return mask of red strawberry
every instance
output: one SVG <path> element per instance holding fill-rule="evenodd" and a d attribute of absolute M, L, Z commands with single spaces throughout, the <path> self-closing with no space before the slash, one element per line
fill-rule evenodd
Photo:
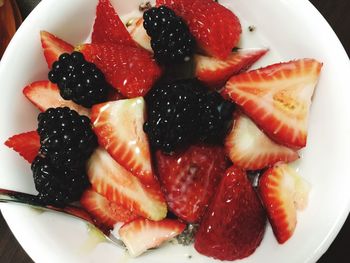
<path fill-rule="evenodd" d="M 279 163 L 265 172 L 260 179 L 259 184 L 259 189 L 260 195 L 267 212 L 275 236 L 279 243 L 284 243 L 292 236 L 296 227 L 297 219 L 296 209 L 302 210 L 306 207 L 310 188 L 309 184 L 305 181 L 291 168 L 287 164 Z"/>
<path fill-rule="evenodd" d="M 79 51 L 83 53 L 85 57 L 85 59 L 97 65 L 105 75 L 106 79 L 112 86 L 120 91 L 120 93 L 126 97 L 131 98 L 145 95 L 161 75 L 161 70 L 152 57 L 152 54 L 141 48 L 129 47 L 120 45 L 106 44 L 86 44 L 79 47 Z"/>
<path fill-rule="evenodd" d="M 140 179 L 143 184 L 153 186 L 158 184 L 152 170 L 150 150 L 147 136 L 143 130 L 143 125 L 145 121 L 145 102 L 143 98 L 137 98 L 133 99 L 128 99 L 104 103 L 93 106 L 91 114 L 91 120 L 93 124 L 93 128 L 99 140 L 99 144 L 105 148 L 116 161 Z"/>
<path fill-rule="evenodd" d="M 246 49 L 231 53 L 227 59 L 221 60 L 216 58 L 199 55 L 195 55 L 194 59 L 195 59 L 196 66 L 195 73 L 196 77 L 208 86 L 215 89 L 222 88 L 230 77 L 239 73 L 245 71 L 249 68 L 266 53 L 269 49 Z"/>
<path fill-rule="evenodd" d="M 227 172 L 220 182 L 218 189 L 210 205 L 203 218 L 195 238 L 195 249 L 201 254 L 222 260 L 234 260 L 246 257 L 253 253 L 260 243 L 264 234 L 266 222 L 266 218 L 265 213 L 260 201 L 246 175 L 242 170 L 232 166 Z"/>
<path fill-rule="evenodd" d="M 140 19 L 135 19 L 132 24 L 128 27 L 128 29 L 133 40 L 143 48 L 153 53 L 153 50 L 151 46 L 151 39 L 148 35 L 144 27 L 143 26 L 143 18 L 138 18 Z"/>
<path fill-rule="evenodd" d="M 135 214 L 154 220 L 161 220 L 166 217 L 167 211 L 166 204 L 163 196 L 159 188 L 153 188 L 144 186 L 137 177 L 136 177 L 115 161 L 106 151 L 99 147 L 90 158 L 87 164 L 87 173 L 92 186 L 93 190 L 104 196 L 110 201 L 114 202 Z"/>
<path fill-rule="evenodd" d="M 196 222 L 201 219 L 219 182 L 223 175 L 228 163 L 226 159 L 224 149 L 218 146 L 192 146 L 183 152 L 173 155 L 166 155 L 158 151 L 156 155 L 156 160 L 159 178 L 169 207 L 178 217 L 187 222 Z"/>
<path fill-rule="evenodd" d="M 64 107 L 68 107 L 76 111 L 82 115 L 89 116 L 90 114 L 89 109 L 79 105 L 69 100 L 65 100 L 61 97 L 59 89 L 56 84 L 54 84 L 49 81 L 37 81 L 27 86 L 23 89 L 23 94 L 41 111 L 45 111 L 49 108 Z"/>
<path fill-rule="evenodd" d="M 134 41 L 133 41 L 126 28 L 111 4 L 109 0 L 99 0 L 96 10 L 96 17 L 93 29 L 92 38 L 92 43 L 111 43 L 127 45 L 132 46 L 136 46 Z"/>
<path fill-rule="evenodd" d="M 46 31 L 41 31 L 40 33 L 42 46 L 44 53 L 45 58 L 49 68 L 51 69 L 53 62 L 54 62 L 58 59 L 61 54 L 65 53 L 69 53 L 73 52 L 74 48 L 73 46 L 52 34 Z"/>
<path fill-rule="evenodd" d="M 5 145 L 10 148 L 11 148 L 17 152 L 26 160 L 30 163 L 34 160 L 38 153 L 40 146 L 40 139 L 38 133 L 35 131 L 30 131 L 32 132 L 28 132 L 12 136 L 5 143 Z"/>
<path fill-rule="evenodd" d="M 158 4 L 164 4 L 175 10 L 178 15 L 182 16 L 187 23 L 191 32 L 196 39 L 199 46 L 208 55 L 222 59 L 226 59 L 237 44 L 240 38 L 240 35 L 242 31 L 239 19 L 229 10 L 213 0 L 194 0 L 196 1 L 188 0 L 163 0 L 158 2 Z"/>
<path fill-rule="evenodd" d="M 137 218 L 138 216 L 130 211 L 119 205 L 113 202 L 108 201 L 105 197 L 90 189 L 87 189 L 83 194 L 80 200 L 82 207 L 91 214 L 98 223 L 100 223 L 110 229 L 112 229 L 117 222 L 128 222 L 133 220 Z"/>
<path fill-rule="evenodd" d="M 299 149 L 306 145 L 309 110 L 311 103 L 311 98 L 318 80 L 322 64 L 312 59 L 303 59 L 284 63 L 276 64 L 260 69 L 244 73 L 233 77 L 228 81 L 222 94 L 227 97 L 231 98 L 235 103 L 242 107 L 243 111 L 266 133 L 269 137 L 282 144 L 290 147 Z"/>
<path fill-rule="evenodd" d="M 274 164 L 279 161 L 291 162 L 299 158 L 298 152 L 284 146 L 277 144 L 267 137 L 249 118 L 242 114 L 238 114 L 234 121 L 233 126 L 225 141 L 225 147 L 229 157 L 235 165 L 246 170 L 258 170 Z"/>
<path fill-rule="evenodd" d="M 181 223 L 176 220 L 166 219 L 157 222 L 146 219 L 137 219 L 122 226 L 119 231 L 119 235 L 126 246 L 130 255 L 136 257 L 140 255 L 144 252 L 151 248 L 154 248 L 159 246 L 163 243 L 169 240 L 183 232 L 185 228 L 185 224 Z"/>

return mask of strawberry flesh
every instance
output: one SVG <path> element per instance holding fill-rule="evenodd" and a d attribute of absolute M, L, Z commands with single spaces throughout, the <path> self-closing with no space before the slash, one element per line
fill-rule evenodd
<path fill-rule="evenodd" d="M 221 181 L 217 191 L 209 207 L 204 216 L 195 239 L 195 249 L 201 254 L 222 260 L 234 260 L 243 258 L 252 254 L 261 242 L 265 231 L 266 221 L 265 213 L 260 201 L 247 177 L 246 173 L 232 165 L 227 171 Z"/>
<path fill-rule="evenodd" d="M 310 188 L 309 184 L 292 169 L 287 164 L 279 163 L 264 172 L 259 182 L 259 190 L 262 201 L 265 207 L 275 236 L 278 242 L 281 244 L 285 243 L 293 234 L 295 230 L 297 222 L 297 209 L 301 210 L 306 207 Z"/>
<path fill-rule="evenodd" d="M 57 85 L 52 83 L 49 81 L 36 81 L 27 86 L 23 89 L 23 93 L 27 99 L 31 101 L 39 110 L 43 112 L 50 108 L 64 107 L 68 107 L 71 109 L 77 111 L 81 115 L 89 116 L 90 114 L 89 109 L 77 104 L 70 100 L 65 100 L 61 97 L 59 89 Z"/>
<path fill-rule="evenodd" d="M 120 228 L 119 233 L 120 237 L 127 247 L 128 251 L 131 256 L 136 257 L 151 248 L 154 248 L 159 246 L 163 243 L 167 241 L 180 234 L 184 230 L 186 225 L 176 220 L 169 219 L 165 219 L 157 222 L 146 219 L 137 219 L 133 221 L 128 223 L 127 223 Z"/>
<path fill-rule="evenodd" d="M 294 150 L 274 142 L 266 135 L 246 116 L 244 114 L 238 113 L 235 117 L 234 123 L 232 128 L 225 140 L 225 147 L 227 154 L 235 165 L 246 170 L 259 170 L 272 165 L 280 161 L 289 162 L 293 161 L 299 158 L 298 153 Z"/>
<path fill-rule="evenodd" d="M 132 39 L 123 23 L 114 9 L 110 1 L 108 0 L 99 0 L 96 10 L 96 17 L 93 29 L 92 38 L 92 43 L 111 43 L 127 45 L 132 46 L 136 46 L 134 41 Z"/>
<path fill-rule="evenodd" d="M 54 35 L 46 31 L 42 31 L 40 32 L 41 42 L 45 58 L 49 68 L 51 69 L 54 62 L 58 60 L 59 56 L 64 53 L 69 53 L 73 52 L 74 48 L 71 44 L 68 43 Z"/>
<path fill-rule="evenodd" d="M 124 96 L 128 98 L 133 98 L 145 95 L 158 79 L 161 75 L 162 72 L 160 68 L 153 59 L 152 54 L 142 48 L 126 46 L 114 44 L 85 44 L 78 47 L 78 50 L 83 53 L 86 60 L 95 64 L 104 74 L 108 82 Z"/>
<path fill-rule="evenodd" d="M 227 167 L 228 162 L 223 148 L 219 146 L 215 146 L 193 145 L 184 151 L 173 155 L 169 155 L 163 154 L 160 150 L 156 154 L 156 160 L 159 178 L 170 210 L 181 219 L 187 222 L 196 222 L 201 219 L 222 176 Z"/>
<path fill-rule="evenodd" d="M 222 93 L 224 97 L 229 98 L 242 108 L 242 109 L 269 137 L 279 143 L 292 148 L 299 149 L 306 145 L 308 120 L 311 99 L 319 77 L 322 66 L 322 64 L 312 59 L 302 59 L 285 63 L 276 64 L 260 69 L 251 71 L 232 77 L 227 83 Z"/>
<path fill-rule="evenodd" d="M 114 202 L 111 202 L 103 196 L 99 194 L 91 189 L 87 189 L 83 194 L 80 200 L 81 205 L 85 210 L 89 212 L 98 223 L 103 225 L 107 228 L 112 229 L 117 222 L 128 222 L 135 219 L 139 216 L 135 214 Z"/>
<path fill-rule="evenodd" d="M 10 137 L 5 143 L 5 145 L 10 148 L 11 148 L 18 153 L 26 160 L 30 163 L 32 163 L 39 151 L 40 145 L 40 139 L 38 134 L 35 130 L 30 132 L 23 133 Z"/>

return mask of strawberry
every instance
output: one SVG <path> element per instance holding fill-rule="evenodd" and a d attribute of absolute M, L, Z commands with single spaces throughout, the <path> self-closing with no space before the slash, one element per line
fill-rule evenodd
<path fill-rule="evenodd" d="M 153 50 L 151 46 L 151 39 L 148 35 L 144 27 L 143 26 L 143 18 L 138 18 L 140 19 L 135 19 L 132 23 L 128 28 L 128 29 L 133 40 L 139 45 L 143 48 L 153 53 Z"/>
<path fill-rule="evenodd" d="M 90 114 L 89 109 L 79 105 L 69 100 L 65 100 L 61 97 L 59 89 L 56 84 L 54 84 L 49 81 L 36 81 L 27 86 L 23 90 L 23 94 L 41 111 L 45 111 L 49 108 L 64 107 L 68 107 L 71 109 L 77 111 L 81 115 L 89 116 Z"/>
<path fill-rule="evenodd" d="M 127 210 L 135 214 L 154 220 L 161 220 L 166 217 L 167 211 L 166 204 L 159 187 L 147 187 L 142 184 L 140 180 L 115 161 L 107 152 L 101 148 L 98 148 L 91 156 L 87 164 L 87 173 L 91 184 L 94 191 L 106 197 L 110 201 L 122 206 Z"/>
<path fill-rule="evenodd" d="M 278 163 L 263 174 L 259 182 L 259 190 L 262 201 L 265 207 L 275 236 L 278 242 L 281 244 L 285 242 L 293 235 L 297 222 L 297 218 L 296 209 L 301 210 L 305 208 L 307 204 L 308 196 L 310 189 L 310 185 L 291 168 L 286 164 Z"/>
<path fill-rule="evenodd" d="M 226 138 L 225 143 L 226 152 L 234 164 L 239 167 L 246 170 L 258 170 L 274 164 L 279 161 L 290 162 L 299 158 L 298 153 L 294 150 L 277 144 L 268 137 L 246 116 L 242 114 L 237 114 L 232 129 Z"/>
<path fill-rule="evenodd" d="M 132 39 L 123 23 L 114 9 L 109 0 L 99 0 L 96 10 L 96 17 L 93 28 L 92 39 L 92 43 L 111 43 L 127 45 L 132 46 L 136 46 L 134 41 Z"/>
<path fill-rule="evenodd" d="M 242 31 L 240 22 L 236 15 L 226 8 L 213 0 L 194 0 L 196 1 L 188 0 L 163 0 L 158 1 L 158 5 L 164 4 L 171 8 L 186 21 L 192 34 L 196 39 L 198 46 L 208 55 L 221 59 L 226 59 L 230 54 L 232 50 L 237 44 L 240 38 L 240 35 Z"/>
<path fill-rule="evenodd" d="M 85 44 L 78 47 L 78 50 L 84 54 L 86 60 L 95 64 L 104 74 L 108 82 L 115 88 L 119 90 L 121 94 L 128 98 L 131 98 L 145 95 L 161 75 L 161 70 L 152 57 L 152 54 L 141 48 L 110 44 Z"/>
<path fill-rule="evenodd" d="M 40 34 L 41 38 L 41 42 L 44 53 L 45 58 L 49 68 L 51 69 L 52 67 L 53 62 L 57 61 L 60 55 L 64 53 L 69 53 L 73 52 L 74 48 L 73 46 L 52 34 L 46 31 L 41 31 Z"/>
<path fill-rule="evenodd" d="M 119 100 L 119 101 L 103 103 L 93 106 L 91 113 L 91 120 L 93 124 L 93 129 L 99 139 L 99 144 L 105 148 L 116 161 L 140 179 L 141 182 L 146 185 L 158 185 L 152 169 L 150 150 L 147 136 L 143 130 L 143 125 L 145 121 L 145 116 L 146 112 L 144 99 L 141 96 L 140 98 Z"/>
<path fill-rule="evenodd" d="M 98 223 L 100 223 L 110 229 L 113 229 L 114 225 L 118 222 L 128 222 L 133 220 L 139 217 L 132 212 L 127 210 L 123 207 L 113 202 L 108 201 L 105 197 L 99 194 L 91 189 L 87 189 L 83 194 L 80 200 L 82 207 L 91 214 Z"/>
<path fill-rule="evenodd" d="M 265 213 L 260 201 L 247 177 L 246 173 L 232 165 L 227 171 L 220 183 L 217 191 L 208 209 L 205 214 L 195 237 L 195 249 L 200 253 L 221 260 L 234 260 L 246 257 L 253 253 L 260 243 L 264 234 L 266 223 L 266 218 Z"/>
<path fill-rule="evenodd" d="M 309 110 L 311 103 L 311 98 L 318 80 L 322 64 L 312 59 L 302 59 L 285 63 L 276 64 L 260 69 L 240 74 L 231 78 L 227 83 L 222 93 L 223 97 L 228 97 L 241 107 L 246 114 L 272 139 L 281 144 L 298 149 L 306 146 Z"/>
<path fill-rule="evenodd" d="M 5 143 L 5 145 L 10 148 L 11 148 L 21 155 L 22 157 L 30 163 L 32 163 L 36 156 L 37 156 L 40 146 L 40 139 L 38 134 L 35 130 L 30 132 L 23 133 L 10 137 Z"/>
<path fill-rule="evenodd" d="M 119 233 L 121 239 L 127 247 L 129 253 L 132 257 L 136 257 L 140 255 L 144 252 L 151 248 L 154 248 L 159 246 L 163 243 L 169 240 L 183 232 L 185 228 L 185 224 L 179 222 L 179 221 L 170 219 L 166 219 L 157 222 L 146 219 L 137 219 L 133 221 L 125 224 L 120 228 Z"/>
<path fill-rule="evenodd" d="M 208 146 L 194 145 L 182 152 L 172 155 L 163 154 L 160 150 L 156 154 L 156 160 L 159 178 L 170 210 L 181 219 L 187 222 L 196 222 L 201 219 L 217 186 L 227 167 L 227 162 L 223 148 L 218 146 Z"/>
<path fill-rule="evenodd" d="M 239 73 L 245 71 L 249 68 L 266 53 L 269 49 L 247 49 L 237 51 L 230 54 L 227 59 L 223 60 L 218 59 L 213 57 L 209 57 L 201 55 L 195 55 L 194 59 L 196 64 L 195 72 L 195 76 L 204 83 L 208 86 L 217 89 L 222 88 L 230 77 Z"/>

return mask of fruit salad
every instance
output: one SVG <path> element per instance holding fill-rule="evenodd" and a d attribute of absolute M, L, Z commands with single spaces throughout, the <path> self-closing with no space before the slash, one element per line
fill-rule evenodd
<path fill-rule="evenodd" d="M 107 232 L 114 230 L 116 225 L 121 225 L 118 232 L 130 255 L 135 257 L 174 238 L 181 244 L 193 246 L 200 254 L 217 259 L 230 261 L 244 258 L 254 253 L 264 237 L 266 226 L 270 224 L 278 243 L 283 244 L 291 238 L 297 226 L 297 211 L 306 208 L 310 185 L 288 164 L 300 158 L 298 151 L 307 145 L 308 118 L 314 91 L 322 69 L 322 63 L 313 58 L 296 58 L 290 62 L 278 61 L 274 64 L 251 70 L 254 64 L 269 52 L 269 48 L 242 49 L 239 45 L 243 33 L 240 21 L 233 11 L 212 0 L 157 0 L 154 6 L 149 3 L 140 5 L 143 15 L 128 21 L 122 21 L 109 0 L 99 0 L 90 42 L 74 46 L 44 29 L 40 33 L 41 44 L 48 68 L 46 80 L 38 80 L 25 86 L 22 93 L 39 111 L 37 129 L 12 136 L 5 143 L 31 164 L 38 202 L 63 208 L 73 203 L 96 225 Z"/>

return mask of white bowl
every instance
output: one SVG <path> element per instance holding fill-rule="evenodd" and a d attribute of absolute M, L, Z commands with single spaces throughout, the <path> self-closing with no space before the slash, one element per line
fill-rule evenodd
<path fill-rule="evenodd" d="M 241 262 L 314 262 L 324 253 L 337 234 L 345 220 L 350 208 L 350 178 L 348 168 L 350 157 L 350 112 L 348 75 L 350 71 L 349 59 L 333 31 L 312 5 L 307 0 L 220 0 L 221 3 L 233 9 L 242 20 L 244 32 L 241 47 L 269 46 L 271 52 L 259 62 L 258 66 L 305 57 L 315 58 L 324 63 L 321 78 L 315 94 L 311 112 L 308 143 L 306 148 L 302 151 L 302 159 L 296 165 L 299 171 L 312 185 L 312 189 L 309 205 L 305 212 L 299 214 L 297 228 L 293 237 L 284 245 L 278 245 L 269 226 L 261 245 L 253 255 Z M 0 70 L 1 89 L 0 104 L 0 142 L 2 143 L 11 135 L 35 129 L 37 110 L 22 95 L 22 88 L 30 82 L 46 78 L 48 70 L 41 50 L 39 34 L 39 30 L 47 30 L 74 44 L 78 44 L 88 39 L 92 28 L 97 0 L 44 0 L 39 5 L 25 21 L 13 39 L 1 61 Z M 169 245 L 152 251 L 137 259 L 129 259 L 124 252 L 113 245 L 96 241 L 93 235 L 89 234 L 84 223 L 55 213 L 40 213 L 27 208 L 11 205 L 2 205 L 1 209 L 10 227 L 20 243 L 35 262 L 160 262 L 177 263 L 216 262 L 213 259 L 199 255 L 193 248 Z M 2 145 L 0 149 L 1 170 L 0 187 L 35 193 L 33 182 L 29 165 L 14 152 Z M 113 3 L 120 14 L 125 15 L 136 9 L 141 0 L 115 1 Z M 256 30 L 253 34 L 247 30 L 249 25 L 256 25 Z"/>

